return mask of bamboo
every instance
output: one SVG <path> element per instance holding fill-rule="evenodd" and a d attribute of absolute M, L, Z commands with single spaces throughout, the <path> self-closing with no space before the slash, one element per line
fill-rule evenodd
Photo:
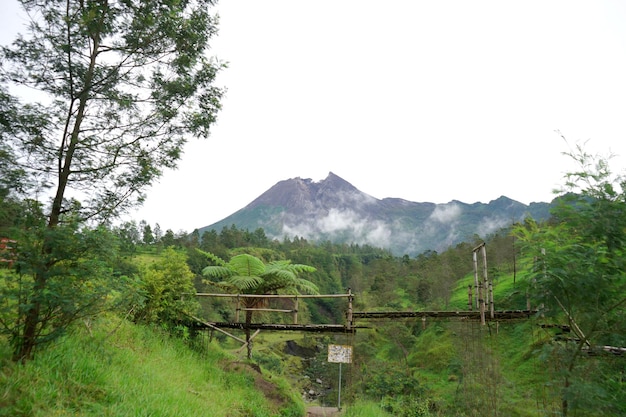
<path fill-rule="evenodd" d="M 490 308 L 490 318 L 493 319 L 494 317 L 494 305 L 493 290 L 493 286 L 492 282 L 489 282 L 489 288 Z"/>
<path fill-rule="evenodd" d="M 477 255 L 475 249 L 473 252 L 474 276 L 474 288 L 477 295 L 476 300 L 476 307 L 478 310 L 479 306 L 479 295 L 478 290 L 479 286 L 478 275 L 478 270 Z"/>
<path fill-rule="evenodd" d="M 237 296 L 236 305 L 235 322 L 239 322 L 240 316 L 240 298 L 241 297 Z"/>
<path fill-rule="evenodd" d="M 348 297 L 349 295 L 348 301 L 347 322 L 347 329 L 349 330 L 352 328 L 353 324 L 353 304 L 352 306 L 353 300 L 352 294 L 350 288 L 348 288 Z"/>
<path fill-rule="evenodd" d="M 238 341 L 242 343 L 246 343 L 246 341 L 225 331 L 214 325 L 194 316 L 190 316 L 190 317 L 213 330 L 216 330 Z"/>
<path fill-rule="evenodd" d="M 486 324 L 485 317 L 485 304 L 484 295 L 483 282 L 479 280 L 478 294 L 479 292 L 479 310 L 481 322 L 482 326 Z"/>
<path fill-rule="evenodd" d="M 352 293 L 342 294 L 326 294 L 320 295 L 300 294 L 296 295 L 278 294 L 235 294 L 213 293 L 197 293 L 194 295 L 199 296 L 222 297 L 229 297 L 233 298 L 237 297 L 244 298 L 296 298 L 294 297 L 303 298 L 347 298 L 352 297 Z"/>
<path fill-rule="evenodd" d="M 257 329 L 254 334 L 250 337 L 248 342 L 244 342 L 244 343 L 236 352 L 236 353 L 240 353 L 243 349 L 247 347 L 250 342 L 260 333 L 260 329 Z"/>
<path fill-rule="evenodd" d="M 243 308 L 240 310 L 245 311 L 257 311 L 274 312 L 291 313 L 295 310 L 289 309 L 282 309 L 262 308 Z"/>
<path fill-rule="evenodd" d="M 293 319 L 293 324 L 298 324 L 298 306 L 299 308 L 298 301 L 298 297 L 296 296 L 294 300 Z"/>
<path fill-rule="evenodd" d="M 481 247 L 481 251 L 483 260 L 483 279 L 484 285 L 483 290 L 486 294 L 486 300 L 483 298 L 485 304 L 482 309 L 485 310 L 489 305 L 490 311 L 493 311 L 492 305 L 493 303 L 493 295 L 491 287 L 491 283 L 489 282 L 488 275 L 487 262 L 486 249 L 486 245 L 484 242 Z M 491 313 L 490 317 L 493 318 L 493 313 Z"/>

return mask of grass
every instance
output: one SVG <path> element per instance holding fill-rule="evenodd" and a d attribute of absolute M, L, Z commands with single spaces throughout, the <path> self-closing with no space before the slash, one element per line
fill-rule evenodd
<path fill-rule="evenodd" d="M 363 402 L 358 402 L 345 408 L 345 412 L 342 417 L 390 417 L 393 415 L 384 411 L 381 407 L 379 403 L 370 401 L 361 401 Z"/>
<path fill-rule="evenodd" d="M 494 301 L 496 310 L 526 310 L 526 298 L 525 293 L 526 283 L 519 276 L 514 278 L 513 274 L 505 274 L 498 277 L 493 283 L 493 287 Z M 469 274 L 459 280 L 450 298 L 449 305 L 449 310 L 454 310 L 463 311 L 468 309 L 468 286 L 472 286 L 473 296 L 473 302 L 475 305 L 476 299 L 476 289 L 474 289 L 475 279 L 473 274 Z M 479 280 L 482 280 L 482 276 L 479 276 Z"/>
<path fill-rule="evenodd" d="M 303 416 L 304 405 L 289 393 L 289 385 L 279 378 L 274 378 L 278 383 L 268 381 L 249 365 L 239 362 L 213 343 L 199 353 L 192 350 L 180 340 L 174 339 L 160 331 L 124 322 L 118 327 L 119 319 L 106 323 L 97 323 L 90 332 L 85 329 L 79 329 L 39 354 L 35 360 L 23 365 L 16 365 L 9 361 L 10 353 L 5 342 L 0 350 L 0 416 L 81 416 L 159 416 L 186 417 L 211 415 L 217 417 L 238 417 Z"/>

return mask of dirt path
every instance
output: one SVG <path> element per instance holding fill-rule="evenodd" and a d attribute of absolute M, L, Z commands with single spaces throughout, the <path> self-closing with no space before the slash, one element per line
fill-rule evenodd
<path fill-rule="evenodd" d="M 306 417 L 331 417 L 340 416 L 340 413 L 337 407 L 323 407 L 315 406 L 313 407 L 308 407 Z"/>

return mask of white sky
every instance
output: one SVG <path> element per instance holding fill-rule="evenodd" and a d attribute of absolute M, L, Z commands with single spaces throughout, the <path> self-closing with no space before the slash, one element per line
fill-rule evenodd
<path fill-rule="evenodd" d="M 221 17 L 220 33 L 212 43 L 212 54 L 230 63 L 217 82 L 229 89 L 210 140 L 190 141 L 177 171 L 168 171 L 149 192 L 146 204 L 132 216 L 167 229 L 191 231 L 218 221 L 239 210 L 281 180 L 297 177 L 323 180 L 330 170 L 363 191 L 377 198 L 397 197 L 412 201 L 442 203 L 454 200 L 486 203 L 503 195 L 524 203 L 552 200 L 552 190 L 563 183 L 563 174 L 571 169 L 571 160 L 561 154 L 570 148 L 555 131 L 559 129 L 572 145 L 586 141 L 585 149 L 592 153 L 617 154 L 610 165 L 620 173 L 626 166 L 626 1 L 545 1 L 390 0 L 385 2 L 364 0 L 222 0 L 215 10 Z M 12 0 L 1 0 L 0 27 L 3 43 L 12 38 L 18 20 Z"/>

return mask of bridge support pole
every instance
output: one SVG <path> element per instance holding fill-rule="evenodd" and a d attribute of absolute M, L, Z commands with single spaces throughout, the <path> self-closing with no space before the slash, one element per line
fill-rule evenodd
<path fill-rule="evenodd" d="M 475 284 L 477 287 L 477 307 L 479 308 L 482 326 L 486 324 L 485 317 L 487 308 L 490 308 L 491 318 L 494 318 L 493 294 L 492 288 L 489 282 L 487 272 L 487 266 L 486 245 L 484 242 L 473 249 L 474 276 L 475 280 Z M 481 252 L 483 260 L 483 278 L 479 281 L 478 274 L 478 261 L 477 257 L 478 252 Z"/>
<path fill-rule="evenodd" d="M 353 324 L 353 296 L 351 290 L 351 288 L 348 288 L 348 303 L 347 318 L 347 322 L 346 326 L 348 330 L 352 330 Z"/>
<path fill-rule="evenodd" d="M 238 323 L 239 322 L 240 314 L 241 307 L 240 302 L 241 301 L 239 295 L 237 295 L 236 302 L 235 321 L 236 322 Z"/>

